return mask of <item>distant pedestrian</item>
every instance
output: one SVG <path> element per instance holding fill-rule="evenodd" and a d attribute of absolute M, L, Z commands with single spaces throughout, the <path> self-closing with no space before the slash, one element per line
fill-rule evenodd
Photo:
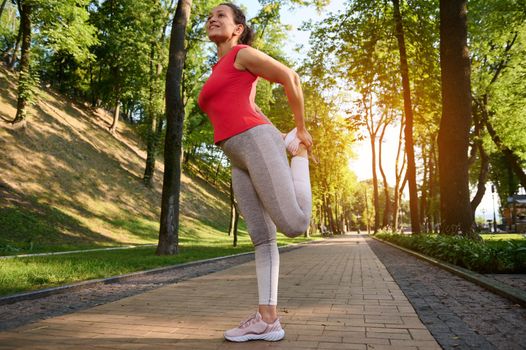
<path fill-rule="evenodd" d="M 230 3 L 224 3 L 212 9 L 206 23 L 206 29 L 209 39 L 216 44 L 219 61 L 212 68 L 212 73 L 203 87 L 198 100 L 199 106 L 208 116 L 214 128 L 214 141 L 228 157 L 232 165 L 232 179 L 235 196 L 241 213 L 246 221 L 251 239 L 255 247 L 256 271 L 258 285 L 259 309 L 236 328 L 224 332 L 225 338 L 231 341 L 241 342 L 251 340 L 277 341 L 285 337 L 276 311 L 279 271 L 279 253 L 276 241 L 276 226 L 289 237 L 295 237 L 306 231 L 310 222 L 312 206 L 308 153 L 313 143 L 311 136 L 305 128 L 303 95 L 299 77 L 294 71 L 267 55 L 251 47 L 253 32 L 247 25 L 245 15 L 237 6 Z M 296 127 L 286 135 L 281 134 L 255 104 L 256 83 L 259 77 L 282 84 L 287 95 L 290 107 L 294 115 Z M 289 166 L 286 150 L 292 154 L 292 160 Z"/>

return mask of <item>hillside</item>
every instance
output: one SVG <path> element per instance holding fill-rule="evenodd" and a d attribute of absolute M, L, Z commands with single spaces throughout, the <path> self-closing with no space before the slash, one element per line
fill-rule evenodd
<path fill-rule="evenodd" d="M 6 122 L 12 120 L 16 113 L 16 81 L 13 73 L 0 65 L 0 253 L 11 253 L 23 247 L 25 251 L 32 246 L 33 251 L 67 249 L 71 247 L 85 247 L 156 243 L 157 239 L 161 197 L 162 163 L 157 161 L 154 189 L 146 189 L 141 182 L 146 156 L 145 148 L 130 125 L 121 122 L 115 135 L 111 135 L 107 130 L 111 122 L 111 115 L 103 109 L 92 109 L 63 97 L 52 91 L 42 91 L 37 101 L 31 110 L 27 128 L 23 130 L 13 130 Z M 183 176 L 182 197 L 182 234 L 198 234 L 200 230 L 213 231 L 223 235 L 229 219 L 228 196 L 217 191 L 200 179 Z"/>

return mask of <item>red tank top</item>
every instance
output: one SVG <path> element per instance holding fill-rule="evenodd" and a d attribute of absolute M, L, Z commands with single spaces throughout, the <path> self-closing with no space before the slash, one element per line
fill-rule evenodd
<path fill-rule="evenodd" d="M 265 124 L 270 124 L 255 109 L 255 98 L 257 81 L 258 77 L 247 71 L 242 71 L 235 68 L 234 64 L 238 51 L 247 47 L 247 45 L 238 45 L 234 47 L 213 66 L 211 75 L 204 85 L 199 95 L 198 104 L 203 112 L 207 114 L 212 124 L 214 131 L 214 144 L 238 134 L 258 125 Z"/>

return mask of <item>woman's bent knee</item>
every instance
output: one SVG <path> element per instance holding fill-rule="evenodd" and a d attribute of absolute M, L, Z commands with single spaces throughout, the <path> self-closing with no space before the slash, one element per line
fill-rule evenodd
<path fill-rule="evenodd" d="M 310 218 L 306 217 L 299 220 L 296 221 L 298 222 L 290 223 L 289 225 L 285 225 L 281 230 L 286 236 L 292 238 L 297 237 L 305 233 L 307 230 L 309 226 L 310 222 Z"/>

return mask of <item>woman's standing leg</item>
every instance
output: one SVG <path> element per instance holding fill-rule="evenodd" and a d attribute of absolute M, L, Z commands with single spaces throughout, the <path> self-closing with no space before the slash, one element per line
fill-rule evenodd
<path fill-rule="evenodd" d="M 277 316 L 276 312 L 279 272 L 279 253 L 276 240 L 276 227 L 260 201 L 247 172 L 233 165 L 232 170 L 232 179 L 234 191 L 240 210 L 247 224 L 248 231 L 255 248 L 256 271 L 257 277 L 260 312 L 267 323 L 274 322 Z"/>
<path fill-rule="evenodd" d="M 247 225 L 250 236 L 255 248 L 256 271 L 258 287 L 259 304 L 258 312 L 252 315 L 238 327 L 225 331 L 225 338 L 232 341 L 241 342 L 251 340 L 260 340 L 275 341 L 283 339 L 285 334 L 278 319 L 276 310 L 279 273 L 279 253 L 276 241 L 276 227 L 262 205 L 246 171 L 233 165 L 232 170 L 232 180 L 234 191 L 238 205 Z"/>

